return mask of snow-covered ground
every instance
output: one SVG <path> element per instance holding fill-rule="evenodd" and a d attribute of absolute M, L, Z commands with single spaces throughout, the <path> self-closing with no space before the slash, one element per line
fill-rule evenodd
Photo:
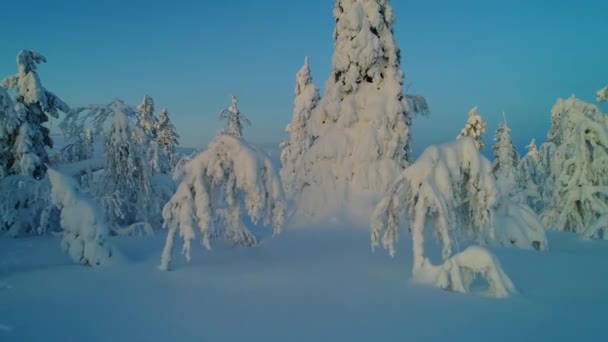
<path fill-rule="evenodd" d="M 164 231 L 151 238 L 110 238 L 123 254 L 114 264 L 94 269 L 76 265 L 59 248 L 59 237 L 37 237 L 17 239 L 0 238 L 0 341 L 430 341 L 566 341 L 608 341 L 605 313 L 608 304 L 608 241 L 588 241 L 569 233 L 549 233 L 550 252 L 539 252 L 505 248 L 493 249 L 520 293 L 503 300 L 472 294 L 458 294 L 411 283 L 411 241 L 405 234 L 394 260 L 383 251 L 371 252 L 368 231 L 364 227 L 288 230 L 276 238 L 264 237 L 259 245 L 251 248 L 230 247 L 217 242 L 211 252 L 195 243 L 191 262 L 187 263 L 181 255 L 176 255 L 171 273 L 157 270 L 165 235 Z"/>

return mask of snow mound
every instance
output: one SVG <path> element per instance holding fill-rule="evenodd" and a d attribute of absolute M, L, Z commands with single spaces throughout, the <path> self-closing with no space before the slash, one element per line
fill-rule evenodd
<path fill-rule="evenodd" d="M 226 134 L 220 134 L 210 143 L 209 148 L 185 163 L 181 169 L 181 182 L 176 192 L 163 209 L 164 226 L 170 230 L 163 252 L 160 269 L 165 271 L 169 268 L 176 232 L 184 239 L 183 254 L 190 260 L 191 241 L 195 238 L 195 230 L 199 230 L 205 247 L 210 249 L 210 238 L 220 236 L 236 244 L 249 245 L 256 243 L 256 239 L 244 225 L 242 215 L 244 210 L 255 224 L 263 217 L 264 224 L 273 224 L 275 235 L 281 232 L 285 214 L 285 200 L 280 180 L 268 155 L 249 144 L 242 138 Z"/>

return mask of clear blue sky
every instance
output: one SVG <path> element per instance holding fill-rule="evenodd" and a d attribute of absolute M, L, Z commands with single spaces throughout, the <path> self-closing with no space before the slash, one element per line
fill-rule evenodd
<path fill-rule="evenodd" d="M 22 48 L 37 50 L 47 57 L 48 63 L 39 69 L 44 85 L 73 106 L 108 102 L 117 97 L 136 105 L 146 93 L 151 95 L 159 107 L 168 106 L 185 146 L 204 146 L 222 125 L 217 119 L 218 112 L 229 104 L 231 92 L 239 97 L 241 110 L 251 118 L 253 126 L 244 132 L 255 143 L 277 143 L 284 138 L 283 129 L 291 117 L 295 75 L 306 55 L 310 55 L 315 81 L 322 88 L 330 72 L 333 43 L 333 0 L 290 1 L 286 0 L 166 1 L 25 1 L 9 0 L 2 4 L 0 63 L 0 76 L 15 73 L 15 54 Z M 432 117 L 414 121 L 415 150 L 419 151 L 428 144 L 448 141 L 454 138 L 466 121 L 469 109 L 477 104 L 491 127 L 486 139 L 489 145 L 504 108 L 507 113 L 515 141 L 520 149 L 533 137 L 542 141 L 550 124 L 550 110 L 556 99 L 574 94 L 588 101 L 594 100 L 594 92 L 608 83 L 608 1 L 594 0 L 564 1 L 560 0 L 496 1 L 487 0 L 429 1 L 392 0 L 397 19 L 395 34 L 401 49 L 409 92 L 425 95 L 431 105 Z"/>

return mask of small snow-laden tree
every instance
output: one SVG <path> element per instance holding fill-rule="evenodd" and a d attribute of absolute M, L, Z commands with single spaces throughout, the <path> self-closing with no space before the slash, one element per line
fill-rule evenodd
<path fill-rule="evenodd" d="M 59 151 L 59 162 L 72 163 L 93 158 L 93 152 L 94 152 L 92 131 L 88 129 L 86 131 L 83 127 L 79 127 L 79 132 L 74 131 L 66 138 L 72 141 Z"/>
<path fill-rule="evenodd" d="M 41 180 L 35 180 L 30 176 L 10 175 L 0 181 L 0 231 L 6 231 L 6 235 L 12 237 L 21 236 L 27 234 L 34 234 L 43 235 L 57 227 L 58 219 L 58 213 L 51 201 L 51 190 L 49 181 L 46 177 Z"/>
<path fill-rule="evenodd" d="M 511 138 L 510 129 L 507 124 L 505 116 L 504 122 L 499 125 L 494 139 L 495 143 L 492 149 L 494 157 L 493 166 L 493 171 L 497 181 L 500 190 L 503 194 L 508 196 L 518 202 L 523 202 L 523 198 L 520 193 L 520 187 L 517 169 L 519 162 L 519 155 L 516 150 Z"/>
<path fill-rule="evenodd" d="M 20 104 L 23 111 L 22 123 L 15 141 L 15 148 L 13 152 L 14 160 L 11 170 L 11 174 L 29 175 L 40 180 L 44 175 L 46 168 L 45 164 L 49 161 L 46 147 L 52 148 L 53 144 L 48 128 L 43 125 L 49 120 L 48 115 L 58 118 L 58 111 L 68 113 L 71 108 L 54 94 L 43 87 L 36 70 L 38 64 L 46 62 L 46 58 L 37 52 L 26 50 L 22 50 L 17 54 L 18 73 L 3 80 L 0 85 L 10 90 L 16 88 L 17 92 L 15 98 L 16 102 Z"/>
<path fill-rule="evenodd" d="M 544 208 L 542 195 L 543 177 L 543 172 L 540 165 L 540 152 L 537 147 L 535 139 L 532 139 L 529 145 L 526 146 L 528 152 L 526 154 L 520 161 L 518 165 L 518 177 L 520 180 L 522 197 L 526 204 L 537 213 L 541 213 Z"/>
<path fill-rule="evenodd" d="M 295 97 L 294 104 L 295 106 L 291 123 L 286 126 L 285 130 L 289 135 L 289 139 L 281 144 L 282 151 L 280 157 L 282 168 L 280 171 L 281 178 L 285 190 L 288 195 L 292 196 L 302 188 L 302 169 L 300 165 L 302 155 L 309 149 L 313 142 L 313 137 L 308 127 L 312 110 L 316 107 L 320 99 L 319 91 L 312 79 L 308 57 L 306 57 L 304 65 L 297 74 L 296 79 Z"/>
<path fill-rule="evenodd" d="M 121 208 L 104 207 L 105 211 L 109 214 L 108 223 L 120 225 L 129 225 L 139 221 L 148 221 L 155 214 L 151 212 L 152 194 L 150 180 L 151 175 L 149 163 L 144 147 L 137 142 L 137 137 L 143 135 L 141 128 L 129 120 L 123 111 L 117 110 L 111 127 L 105 142 L 105 160 L 104 175 L 101 184 L 102 188 L 98 192 L 111 198 L 118 199 L 105 202 L 114 206 L 121 204 Z"/>
<path fill-rule="evenodd" d="M 11 167 L 14 162 L 13 149 L 18 132 L 18 129 L 21 123 L 12 100 L 6 89 L 0 86 L 0 181 L 10 174 Z"/>
<path fill-rule="evenodd" d="M 169 230 L 160 265 L 160 270 L 169 270 L 175 237 L 178 232 L 184 241 L 182 251 L 190 261 L 191 242 L 195 239 L 197 229 L 200 233 L 205 248 L 210 248 L 210 239 L 217 236 L 239 245 L 253 245 L 257 240 L 248 230 L 242 220 L 244 211 L 255 224 L 262 217 L 264 224 L 273 224 L 275 235 L 281 232 L 285 214 L 285 202 L 281 183 L 270 158 L 267 154 L 250 145 L 242 138 L 226 134 L 220 134 L 212 141 L 207 150 L 198 154 L 185 164 L 179 177 L 181 181 L 176 192 L 163 209 L 164 226 Z"/>
<path fill-rule="evenodd" d="M 489 282 L 489 294 L 503 298 L 516 290 L 504 272 L 499 263 L 489 251 L 480 247 L 472 246 L 455 255 L 454 250 L 466 242 L 505 245 L 513 244 L 518 247 L 529 248 L 546 243 L 543 230 L 531 232 L 525 222 L 539 223 L 531 211 L 520 212 L 512 202 L 502 197 L 493 175 L 491 162 L 480 154 L 477 144 L 472 138 L 465 137 L 451 144 L 429 147 L 416 162 L 403 171 L 375 209 L 371 219 L 371 241 L 373 249 L 381 245 L 393 256 L 396 252 L 395 248 L 403 225 L 408 227 L 413 239 L 413 275 L 416 280 L 433 284 L 442 288 L 467 293 L 476 273 L 480 274 Z M 434 234 L 442 246 L 443 264 L 434 266 L 425 252 L 426 230 L 434 226 Z M 508 232 L 502 232 L 504 225 L 494 217 L 497 210 L 502 218 L 510 218 Z M 541 241 L 530 241 L 527 237 L 538 237 Z M 403 218 L 407 218 L 408 224 L 402 224 Z M 516 241 L 502 241 L 503 237 Z M 527 215 L 518 217 L 523 213 Z"/>
<path fill-rule="evenodd" d="M 597 101 L 600 102 L 608 102 L 608 86 L 607 86 L 597 91 Z"/>
<path fill-rule="evenodd" d="M 548 226 L 563 231 L 571 231 L 593 238 L 603 237 L 608 239 L 608 164 L 608 127 L 605 116 L 598 107 L 572 97 L 565 100 L 559 99 L 552 110 L 553 124 L 549 137 L 556 142 L 554 156 L 551 161 L 551 170 L 553 181 L 552 193 L 550 206 L 543 212 L 543 217 Z"/>
<path fill-rule="evenodd" d="M 157 142 L 169 161 L 171 166 L 174 166 L 173 162 L 175 159 L 175 150 L 179 143 L 180 136 L 177 132 L 175 127 L 171 121 L 169 113 L 167 108 L 163 108 L 160 113 L 158 122 L 157 127 Z"/>
<path fill-rule="evenodd" d="M 52 189 L 52 202 L 60 211 L 60 225 L 63 230 L 62 247 L 76 263 L 89 266 L 97 266 L 107 262 L 112 256 L 113 252 L 107 241 L 109 231 L 104 219 L 103 212 L 93 200 L 83 194 L 73 179 L 54 170 L 49 167 L 48 174 Z"/>
<path fill-rule="evenodd" d="M 141 103 L 137 107 L 138 116 L 138 120 L 139 126 L 143 129 L 144 133 L 148 136 L 149 140 L 154 140 L 157 136 L 157 130 L 158 120 L 153 113 L 155 108 L 153 99 L 150 96 L 146 95 L 145 96 Z"/>
<path fill-rule="evenodd" d="M 238 100 L 235 96 L 231 96 L 231 106 L 221 111 L 219 116 L 220 120 L 227 120 L 227 127 L 223 131 L 223 133 L 238 137 L 242 137 L 243 124 L 250 126 L 251 124 L 248 118 L 241 113 L 238 107 Z"/>
<path fill-rule="evenodd" d="M 467 122 L 465 126 L 460 133 L 457 138 L 468 137 L 473 138 L 478 147 L 479 150 L 483 150 L 484 146 L 482 135 L 486 132 L 487 128 L 487 124 L 484 118 L 480 115 L 478 111 L 478 107 L 474 107 L 469 113 L 469 117 Z"/>

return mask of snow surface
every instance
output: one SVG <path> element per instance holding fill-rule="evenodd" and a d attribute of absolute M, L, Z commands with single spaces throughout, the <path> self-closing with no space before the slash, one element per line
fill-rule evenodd
<path fill-rule="evenodd" d="M 167 273 L 158 271 L 158 254 L 164 242 L 164 233 L 151 238 L 109 238 L 124 254 L 124 263 L 93 269 L 75 265 L 58 247 L 59 237 L 0 239 L 0 284 L 0 337 L 0 341 L 332 341 L 603 341 L 608 340 L 604 312 L 608 304 L 608 272 L 603 271 L 608 257 L 608 242 L 586 240 L 569 233 L 550 233 L 551 250 L 545 253 L 509 248 L 492 249 L 520 293 L 502 301 L 473 294 L 458 294 L 416 284 L 408 279 L 412 263 L 411 253 L 399 253 L 393 260 L 384 253 L 370 253 L 368 230 L 347 228 L 291 231 L 288 226 L 284 235 L 263 240 L 257 247 L 237 248 L 217 243 L 213 251 L 194 247 L 192 261 L 188 263 L 182 258 L 175 258 L 175 271 Z M 411 250 L 410 239 L 403 239 L 399 250 Z"/>

